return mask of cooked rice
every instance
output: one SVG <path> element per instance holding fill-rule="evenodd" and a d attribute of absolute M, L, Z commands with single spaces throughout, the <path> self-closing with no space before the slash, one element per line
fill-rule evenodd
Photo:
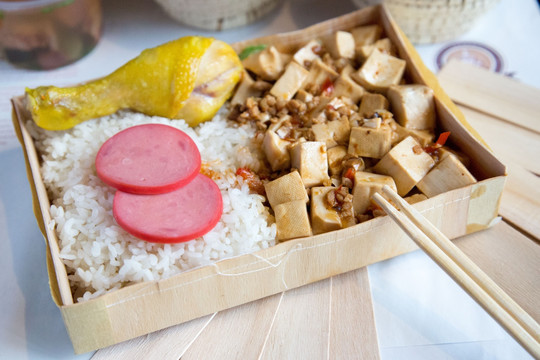
<path fill-rule="evenodd" d="M 78 301 L 88 300 L 130 284 L 161 279 L 226 258 L 256 251 L 273 245 L 276 233 L 274 219 L 263 204 L 264 199 L 261 195 L 250 194 L 248 186 L 235 173 L 237 167 L 247 166 L 256 169 L 261 165 L 260 156 L 253 145 L 254 130 L 248 126 L 238 127 L 229 126 L 223 114 L 218 114 L 212 121 L 204 123 L 194 129 L 181 120 L 171 120 L 128 112 L 121 112 L 117 114 L 85 122 L 67 131 L 53 132 L 40 129 L 31 122 L 27 124 L 43 160 L 42 175 L 52 203 L 50 211 L 59 240 L 60 256 L 67 268 L 74 297 Z M 176 244 L 156 244 L 136 239 L 117 225 L 112 214 L 113 189 L 102 182 L 96 175 L 94 160 L 101 145 L 114 134 L 128 127 L 144 123 L 159 123 L 171 125 L 187 133 L 195 142 L 200 150 L 203 163 L 209 170 L 220 189 L 223 199 L 224 213 L 215 228 L 202 237 L 188 242 Z"/>

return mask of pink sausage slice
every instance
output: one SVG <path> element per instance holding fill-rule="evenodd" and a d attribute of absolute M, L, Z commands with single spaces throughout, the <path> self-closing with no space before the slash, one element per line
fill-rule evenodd
<path fill-rule="evenodd" d="M 155 124 L 147 124 L 130 127 L 113 136 L 104 143 L 98 152 L 95 163 L 98 176 L 107 184 L 125 192 L 137 194 L 160 194 L 174 190 L 190 182 L 199 172 L 201 165 L 201 157 L 197 146 L 189 136 L 180 130 L 167 125 Z"/>
<path fill-rule="evenodd" d="M 222 196 L 218 187 L 214 181 L 202 174 L 198 174 L 190 183 L 178 189 L 168 193 L 155 195 L 145 195 L 133 194 L 117 191 L 113 201 L 113 214 L 118 224 L 128 232 L 138 238 L 149 242 L 166 243 L 174 243 L 192 240 L 205 234 L 215 226 L 220 218 L 223 210 Z"/>

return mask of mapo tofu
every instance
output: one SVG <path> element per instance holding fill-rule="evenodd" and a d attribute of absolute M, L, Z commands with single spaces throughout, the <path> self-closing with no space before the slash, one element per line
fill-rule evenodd
<path fill-rule="evenodd" d="M 265 169 L 257 169 L 265 185 L 267 200 L 276 217 L 279 241 L 342 229 L 370 219 L 383 213 L 371 200 L 372 195 L 387 184 L 413 203 L 477 181 L 465 166 L 467 159 L 455 155 L 444 145 L 449 134 L 438 128 L 434 93 L 428 86 L 411 83 L 407 77 L 405 60 L 399 58 L 395 47 L 379 25 L 368 25 L 345 31 L 338 31 L 323 38 L 312 39 L 290 53 L 271 46 L 250 55 L 243 61 L 246 70 L 231 104 L 230 120 L 242 123 L 251 122 L 261 134 L 259 143 L 267 165 Z"/>

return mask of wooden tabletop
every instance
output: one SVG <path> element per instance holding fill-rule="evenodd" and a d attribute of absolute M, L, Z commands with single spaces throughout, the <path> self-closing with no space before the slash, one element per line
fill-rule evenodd
<path fill-rule="evenodd" d="M 367 267 L 185 323 L 97 351 L 92 359 L 218 359 L 335 359 L 376 359 L 380 357 Z M 528 87 L 513 80 L 467 64 L 451 62 L 438 75 L 443 88 L 458 105 L 470 123 L 480 134 L 493 151 L 508 167 L 508 178 L 500 205 L 501 222 L 486 230 L 457 239 L 455 243 L 526 311 L 540 323 L 540 120 L 540 90 Z"/>

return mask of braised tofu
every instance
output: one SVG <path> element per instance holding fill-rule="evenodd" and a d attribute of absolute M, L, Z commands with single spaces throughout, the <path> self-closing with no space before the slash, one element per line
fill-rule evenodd
<path fill-rule="evenodd" d="M 352 74 L 351 77 L 369 91 L 373 91 L 381 93 L 385 93 L 389 87 L 389 86 L 397 84 L 401 81 L 406 65 L 406 61 L 384 53 L 375 48 L 372 53 L 358 71 Z"/>
<path fill-rule="evenodd" d="M 428 197 L 433 197 L 439 194 L 475 183 L 476 183 L 476 179 L 459 160 L 456 156 L 449 154 L 443 158 L 417 183 L 417 188 Z"/>
<path fill-rule="evenodd" d="M 407 137 L 412 136 L 419 143 L 421 147 L 425 148 L 430 144 L 434 142 L 435 138 L 434 132 L 430 130 L 421 130 L 409 129 L 402 126 L 398 124 L 395 124 L 395 131 L 397 135 L 395 143 L 401 141 Z"/>
<path fill-rule="evenodd" d="M 409 129 L 424 130 L 431 130 L 435 128 L 436 116 L 433 92 L 430 88 L 424 85 L 413 84 L 411 85 L 394 85 L 389 87 L 387 95 L 391 105 L 392 111 L 398 123 L 404 127 Z"/>
<path fill-rule="evenodd" d="M 365 93 L 363 97 L 358 111 L 361 116 L 366 117 L 372 117 L 374 113 L 380 110 L 388 110 L 389 106 L 389 102 L 383 95 L 379 94 Z"/>
<path fill-rule="evenodd" d="M 310 73 L 301 65 L 295 62 L 290 62 L 282 76 L 281 76 L 270 90 L 270 94 L 274 95 L 277 99 L 289 100 L 293 97 L 300 88 Z"/>
<path fill-rule="evenodd" d="M 467 167 L 471 166 L 470 165 L 470 158 L 465 154 L 457 150 L 449 148 L 450 147 L 444 146 L 438 149 L 437 149 L 435 153 L 439 159 L 439 161 L 443 159 L 443 158 L 447 156 L 452 155 L 456 156 L 461 163 Z"/>
<path fill-rule="evenodd" d="M 334 140 L 339 144 L 345 144 L 349 141 L 351 129 L 350 124 L 347 118 L 342 117 L 337 120 L 329 121 L 327 124 L 329 128 Z"/>
<path fill-rule="evenodd" d="M 338 78 L 339 74 L 334 70 L 319 59 L 315 59 L 309 71 L 309 75 L 305 79 L 304 83 L 302 84 L 302 88 L 306 90 L 311 92 L 316 93 L 320 92 L 324 84 L 329 81 L 332 82 Z"/>
<path fill-rule="evenodd" d="M 257 169 L 257 174 L 263 181 L 267 200 L 275 214 L 278 241 L 337 230 L 383 215 L 384 211 L 372 201 L 373 193 L 381 193 L 386 184 L 412 204 L 449 190 L 468 185 L 476 181 L 454 150 L 444 146 L 449 133 L 442 133 L 437 143 L 435 130 L 448 131 L 447 123 L 437 123 L 437 103 L 432 90 L 426 86 L 414 84 L 415 74 L 405 74 L 408 61 L 398 58 L 400 53 L 379 25 L 368 25 L 306 39 L 301 47 L 283 46 L 291 53 L 283 54 L 272 46 L 244 61 L 246 70 L 235 95 L 231 100 L 232 106 L 228 119 L 237 121 L 240 126 L 249 125 L 256 129 L 253 146 L 258 146 L 256 154 L 264 153 L 266 158 Z"/>
<path fill-rule="evenodd" d="M 377 117 L 368 118 L 364 118 L 362 123 L 361 126 L 365 128 L 375 129 L 379 129 L 383 123 L 381 117 L 379 117 L 375 116 Z"/>
<path fill-rule="evenodd" d="M 325 46 L 328 51 L 333 58 L 338 59 L 340 58 L 353 59 L 355 55 L 355 41 L 353 36 L 351 33 L 343 31 L 337 31 L 325 39 Z"/>
<path fill-rule="evenodd" d="M 231 104 L 234 105 L 240 104 L 244 104 L 248 97 L 257 97 L 261 95 L 262 91 L 254 86 L 255 82 L 248 73 L 247 71 L 243 71 L 242 78 L 234 95 L 231 100 Z"/>
<path fill-rule="evenodd" d="M 344 144 L 348 141 L 350 133 L 350 127 L 349 122 L 346 118 L 340 119 L 317 124 L 313 124 L 311 128 L 315 141 L 325 142 L 327 150 L 340 144 Z"/>
<path fill-rule="evenodd" d="M 250 55 L 242 61 L 244 68 L 251 71 L 263 79 L 272 81 L 278 79 L 283 72 L 287 63 L 287 55 L 280 53 L 273 45 L 263 50 Z"/>
<path fill-rule="evenodd" d="M 361 46 L 362 47 L 357 47 L 356 52 L 356 59 L 360 62 L 364 62 L 370 56 L 374 49 L 377 49 L 383 53 L 394 56 L 396 55 L 396 51 L 390 39 L 387 38 L 377 40 L 374 44 Z"/>
<path fill-rule="evenodd" d="M 425 152 L 418 142 L 414 138 L 409 136 L 393 147 L 373 168 L 375 172 L 387 175 L 392 176 L 397 186 L 397 191 L 400 196 L 404 196 L 425 176 L 435 163 L 431 156 Z"/>
<path fill-rule="evenodd" d="M 282 241 L 295 238 L 311 236 L 312 232 L 307 209 L 307 206 L 304 200 L 295 200 L 277 205 L 273 208 L 276 222 L 277 238 L 278 241 Z"/>
<path fill-rule="evenodd" d="M 382 158 L 391 148 L 392 130 L 388 125 L 383 124 L 377 128 L 363 127 L 365 126 L 357 127 L 352 127 L 349 140 L 348 153 L 355 156 L 366 157 L 378 159 Z"/>
<path fill-rule="evenodd" d="M 382 27 L 379 25 L 364 25 L 366 26 L 361 26 L 351 30 L 351 34 L 352 34 L 357 48 L 365 45 L 369 45 L 375 43 L 375 41 L 379 39 L 382 33 Z"/>
<path fill-rule="evenodd" d="M 353 80 L 346 72 L 342 71 L 341 75 L 337 78 L 334 84 L 334 89 L 331 95 L 336 97 L 345 96 L 349 98 L 355 104 L 357 104 L 366 92 L 364 88 Z"/>
<path fill-rule="evenodd" d="M 308 43 L 298 50 L 296 52 L 293 56 L 293 60 L 299 64 L 309 68 L 312 63 L 317 59 L 321 59 L 318 53 L 322 46 L 320 42 L 315 40 L 313 40 Z"/>
<path fill-rule="evenodd" d="M 311 222 L 313 233 L 317 234 L 340 229 L 343 228 L 341 218 L 338 212 L 329 205 L 326 199 L 328 192 L 336 189 L 335 187 L 329 186 L 327 187 L 313 187 L 311 190 L 311 199 L 310 208 Z"/>
<path fill-rule="evenodd" d="M 326 146 L 325 142 L 309 141 L 295 143 L 290 149 L 291 155 L 291 166 L 299 171 L 301 177 L 305 187 L 308 188 L 315 186 L 319 186 L 329 180 Z"/>
<path fill-rule="evenodd" d="M 264 153 L 273 171 L 283 170 L 289 168 L 291 164 L 291 158 L 289 152 L 289 147 L 291 144 L 290 142 L 282 139 L 273 131 L 267 130 L 264 137 L 262 147 Z"/>
<path fill-rule="evenodd" d="M 353 197 L 353 208 L 356 215 L 360 215 L 365 214 L 371 204 L 371 198 L 376 192 L 383 194 L 382 189 L 384 185 L 387 185 L 397 192 L 396 185 L 393 178 L 389 176 L 360 171 L 356 171 L 354 178 L 354 185 L 352 193 Z"/>
<path fill-rule="evenodd" d="M 264 185 L 267 198 L 272 208 L 280 204 L 296 200 L 303 200 L 306 204 L 309 200 L 308 195 L 298 171 L 293 171 L 289 173 L 269 182 Z"/>
<path fill-rule="evenodd" d="M 342 145 L 338 145 L 327 150 L 327 155 L 329 172 L 331 176 L 336 176 L 341 174 L 343 169 L 343 165 L 342 163 L 344 159 L 347 154 L 347 147 Z"/>
<path fill-rule="evenodd" d="M 327 122 L 321 123 L 313 124 L 311 128 L 312 135 L 314 140 L 319 142 L 323 142 L 326 144 L 326 148 L 329 149 L 338 145 L 333 136 L 331 132 Z"/>

